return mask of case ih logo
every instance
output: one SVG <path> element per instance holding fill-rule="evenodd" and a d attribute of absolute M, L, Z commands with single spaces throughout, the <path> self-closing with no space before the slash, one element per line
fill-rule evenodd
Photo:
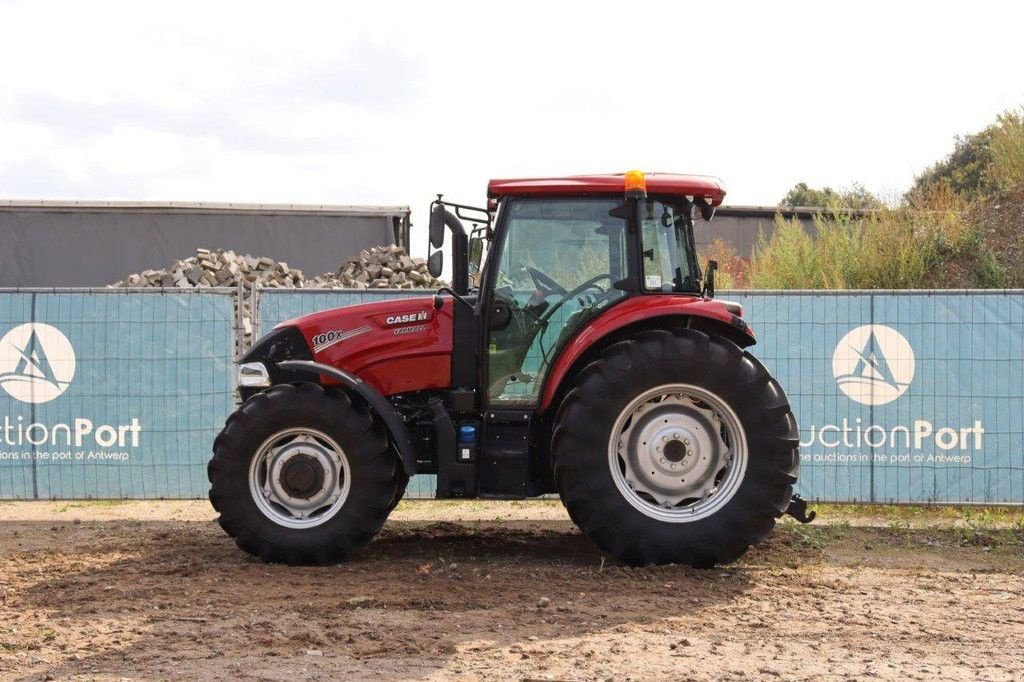
<path fill-rule="evenodd" d="M 840 389 L 854 401 L 867 405 L 884 405 L 897 399 L 907 390 L 915 375 L 915 358 L 913 350 L 908 341 L 897 330 L 881 325 L 865 325 L 852 330 L 841 339 L 835 350 L 833 358 L 833 374 Z"/>
<path fill-rule="evenodd" d="M 390 316 L 385 319 L 385 325 L 395 325 L 426 321 L 426 320 L 430 319 L 430 310 L 424 310 L 414 313 L 410 313 Z"/>
<path fill-rule="evenodd" d="M 75 352 L 69 340 L 60 330 L 48 324 L 28 323 L 12 328 L 0 341 L 0 386 L 15 399 L 29 403 L 45 403 L 62 395 L 70 385 L 75 373 L 76 363 Z"/>
<path fill-rule="evenodd" d="M 371 328 L 364 326 L 346 332 L 342 330 L 333 330 L 315 335 L 312 340 L 314 353 L 319 353 L 340 342 L 368 332 Z"/>

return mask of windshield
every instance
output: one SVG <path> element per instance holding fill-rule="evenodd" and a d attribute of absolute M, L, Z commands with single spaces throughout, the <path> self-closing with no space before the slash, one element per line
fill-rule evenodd
<path fill-rule="evenodd" d="M 685 201 L 664 201 L 656 199 L 647 199 L 642 207 L 642 241 L 643 282 L 645 290 L 668 292 L 700 292 L 701 274 L 695 251 L 690 203 Z"/>

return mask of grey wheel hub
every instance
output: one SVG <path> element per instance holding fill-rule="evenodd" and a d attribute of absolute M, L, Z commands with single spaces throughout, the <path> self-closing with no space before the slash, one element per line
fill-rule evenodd
<path fill-rule="evenodd" d="M 736 491 L 746 468 L 746 441 L 742 426 L 732 409 L 718 396 L 700 387 L 677 384 L 660 386 L 645 392 L 629 403 L 616 420 L 609 443 L 609 465 L 618 488 L 630 504 L 646 515 L 663 521 L 684 522 L 706 517 L 720 509 Z"/>
<path fill-rule="evenodd" d="M 308 528 L 320 525 L 335 515 L 347 498 L 350 487 L 350 474 L 347 456 L 334 440 L 321 432 L 311 429 L 298 428 L 281 431 L 266 440 L 252 459 L 249 478 L 250 490 L 254 501 L 262 513 L 277 524 L 291 528 Z"/>
<path fill-rule="evenodd" d="M 299 453 L 286 461 L 280 470 L 280 482 L 285 494 L 292 498 L 309 499 L 324 489 L 325 473 L 324 467 L 320 460 L 303 453 Z"/>

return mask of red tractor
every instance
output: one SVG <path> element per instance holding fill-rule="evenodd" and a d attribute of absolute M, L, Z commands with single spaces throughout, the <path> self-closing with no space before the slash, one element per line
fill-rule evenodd
<path fill-rule="evenodd" d="M 215 440 L 209 466 L 210 498 L 224 530 L 245 550 L 267 561 L 321 565 L 343 560 L 374 537 L 416 473 L 436 475 L 436 498 L 519 499 L 557 493 L 580 530 L 603 550 L 627 564 L 677 563 L 704 566 L 733 561 L 766 536 L 791 503 L 799 465 L 797 426 L 784 391 L 759 361 L 744 350 L 756 342 L 739 305 L 714 299 L 714 262 L 703 275 L 695 252 L 694 218 L 710 219 L 726 193 L 718 181 L 703 177 L 632 172 L 626 174 L 490 181 L 486 210 L 436 199 L 430 211 L 430 273 L 440 276 L 446 232 L 452 232 L 452 285 L 434 295 L 352 306 L 311 314 L 277 325 L 240 361 L 239 390 L 244 401 Z M 479 224 L 467 235 L 463 220 Z"/>

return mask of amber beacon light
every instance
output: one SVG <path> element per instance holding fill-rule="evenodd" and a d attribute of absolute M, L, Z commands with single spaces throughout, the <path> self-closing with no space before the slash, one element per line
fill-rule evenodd
<path fill-rule="evenodd" d="M 627 198 L 646 198 L 646 184 L 645 175 L 642 171 L 636 170 L 629 170 L 624 175 L 625 194 Z"/>

